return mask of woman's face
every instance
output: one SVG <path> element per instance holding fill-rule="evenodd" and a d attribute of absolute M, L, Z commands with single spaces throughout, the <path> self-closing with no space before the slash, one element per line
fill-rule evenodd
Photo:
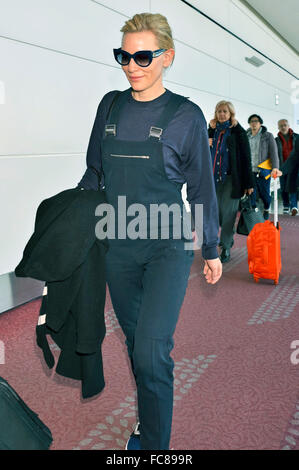
<path fill-rule="evenodd" d="M 163 69 L 171 64 L 174 53 L 174 49 L 169 49 L 158 57 L 154 58 L 148 67 L 140 67 L 132 58 L 127 66 L 121 66 L 132 88 L 136 92 L 142 92 L 149 99 L 155 99 L 155 94 L 160 92 L 163 87 L 162 82 Z M 122 45 L 122 49 L 132 54 L 138 51 L 145 50 L 149 50 L 154 51 L 159 49 L 156 37 L 151 31 L 142 31 L 144 32 L 128 33 L 124 34 Z"/>
<path fill-rule="evenodd" d="M 217 118 L 218 122 L 222 123 L 227 121 L 230 119 L 231 115 L 227 106 L 222 105 L 222 106 L 219 107 L 216 113 Z"/>

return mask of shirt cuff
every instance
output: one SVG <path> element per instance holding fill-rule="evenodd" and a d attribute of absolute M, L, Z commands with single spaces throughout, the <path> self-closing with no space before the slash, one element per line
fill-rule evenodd
<path fill-rule="evenodd" d="M 208 247 L 204 245 L 202 245 L 202 257 L 206 260 L 219 258 L 218 250 L 216 245 L 214 246 L 210 246 Z"/>

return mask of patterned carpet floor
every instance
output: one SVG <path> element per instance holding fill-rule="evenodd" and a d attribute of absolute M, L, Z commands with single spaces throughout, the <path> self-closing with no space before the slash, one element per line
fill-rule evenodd
<path fill-rule="evenodd" d="M 255 283 L 248 271 L 246 237 L 236 235 L 230 263 L 225 264 L 222 279 L 214 286 L 206 284 L 202 271 L 203 265 L 200 252 L 196 252 L 190 275 L 188 288 L 175 334 L 175 345 L 172 355 L 175 365 L 174 413 L 171 446 L 174 450 L 217 449 L 263 450 L 299 449 L 299 366 L 291 362 L 291 343 L 299 338 L 299 253 L 298 249 L 299 217 L 280 216 L 281 228 L 282 270 L 278 286 L 266 280 Z M 62 377 L 46 367 L 42 354 L 35 342 L 35 330 L 41 299 L 35 300 L 0 315 L 0 337 L 5 345 L 5 363 L 0 366 L 0 374 L 12 385 L 22 398 L 40 417 L 51 430 L 53 435 L 52 450 L 71 449 L 77 450 L 94 449 L 123 449 L 136 420 L 136 396 L 133 377 L 130 371 L 123 335 L 115 316 L 108 292 L 105 313 L 107 332 L 103 345 L 104 370 L 106 386 L 102 393 L 90 399 L 82 400 L 80 382 Z M 51 347 L 57 361 L 59 348 L 53 343 Z"/>

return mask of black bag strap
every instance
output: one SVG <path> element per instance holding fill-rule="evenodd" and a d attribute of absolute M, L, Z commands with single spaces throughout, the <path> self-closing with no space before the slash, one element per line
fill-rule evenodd
<path fill-rule="evenodd" d="M 150 128 L 150 132 L 149 137 L 152 138 L 156 138 L 160 139 L 161 136 L 164 129 L 166 129 L 169 123 L 173 118 L 177 110 L 181 105 L 181 104 L 187 100 L 184 96 L 173 94 L 166 105 L 162 114 L 159 118 L 156 124 Z"/>
<path fill-rule="evenodd" d="M 96 175 L 98 179 L 98 184 L 100 190 L 101 179 L 102 177 L 102 171 L 100 171 L 93 166 L 91 165 L 87 168 L 90 168 Z"/>
<path fill-rule="evenodd" d="M 117 91 L 114 96 L 109 107 L 108 111 L 106 115 L 106 123 L 109 122 L 109 117 L 116 102 L 118 98 L 118 96 L 122 93 L 119 91 Z M 96 174 L 98 179 L 98 184 L 100 190 L 101 181 L 102 177 L 102 170 L 98 170 L 98 169 L 91 165 L 88 167 Z"/>
<path fill-rule="evenodd" d="M 116 134 L 116 125 L 118 121 L 120 111 L 122 107 L 122 106 L 127 99 L 129 95 L 131 92 L 131 88 L 130 88 L 122 92 L 119 91 L 118 90 L 113 99 L 108 112 L 107 115 L 105 129 L 106 136 L 115 136 Z"/>

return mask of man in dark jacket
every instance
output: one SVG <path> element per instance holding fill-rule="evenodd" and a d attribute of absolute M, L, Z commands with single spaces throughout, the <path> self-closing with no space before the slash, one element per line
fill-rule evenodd
<path fill-rule="evenodd" d="M 42 348 L 45 360 L 49 368 L 54 367 L 54 359 L 47 342 L 46 334 L 50 334 L 61 350 L 56 369 L 57 374 L 82 381 L 82 397 L 87 398 L 100 392 L 104 386 L 101 347 L 105 334 L 104 310 L 106 290 L 105 269 L 105 256 L 107 249 L 107 240 L 100 240 L 96 237 L 95 228 L 96 224 L 95 211 L 98 205 L 106 202 L 103 191 L 87 190 L 76 188 L 63 191 L 41 202 L 37 210 L 34 231 L 24 250 L 23 258 L 15 270 L 16 276 L 33 278 L 47 282 L 42 301 L 38 323 L 36 328 L 37 344 Z"/>
<path fill-rule="evenodd" d="M 270 185 L 270 176 L 280 176 L 278 153 L 273 134 L 267 131 L 267 129 L 263 124 L 262 118 L 258 114 L 253 114 L 247 119 L 250 127 L 247 131 L 250 146 L 251 154 L 252 169 L 255 180 L 255 189 L 251 196 L 252 207 L 256 207 L 257 193 L 261 198 L 264 205 L 264 218 L 266 221 L 269 217 L 269 211 L 271 202 Z M 264 162 L 269 161 L 268 165 Z"/>
<path fill-rule="evenodd" d="M 285 165 L 292 151 L 295 146 L 295 142 L 298 136 L 290 127 L 287 119 L 282 119 L 278 121 L 278 127 L 279 131 L 277 136 L 275 140 L 277 145 L 280 164 L 280 167 L 284 174 L 280 179 L 280 186 L 283 203 L 283 210 L 284 214 L 288 214 L 291 210 L 291 215 L 295 215 L 298 213 L 297 204 L 297 191 L 290 193 L 286 191 L 286 184 L 288 175 L 287 172 L 287 165 Z"/>

